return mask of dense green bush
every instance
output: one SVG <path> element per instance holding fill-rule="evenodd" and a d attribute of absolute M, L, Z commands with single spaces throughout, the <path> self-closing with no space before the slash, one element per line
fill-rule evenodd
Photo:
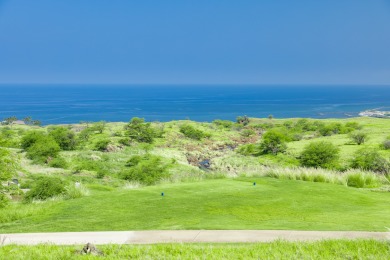
<path fill-rule="evenodd" d="M 94 146 L 94 150 L 98 151 L 102 151 L 102 152 L 106 150 L 110 142 L 110 140 L 106 139 L 102 139 L 95 142 Z"/>
<path fill-rule="evenodd" d="M 337 165 L 337 161 L 339 158 L 339 149 L 330 142 L 324 141 L 318 141 L 316 142 L 312 142 L 306 146 L 300 155 L 299 159 L 302 166 L 309 167 L 335 168 Z"/>
<path fill-rule="evenodd" d="M 350 134 L 350 139 L 355 143 L 359 145 L 364 144 L 367 139 L 367 135 L 368 137 L 367 133 L 360 131 L 355 131 L 351 133 Z"/>
<path fill-rule="evenodd" d="M 355 154 L 352 160 L 351 165 L 352 168 L 360 168 L 360 169 L 373 171 L 387 174 L 390 173 L 390 164 L 385 158 L 380 155 L 378 151 L 371 149 L 359 149 Z"/>
<path fill-rule="evenodd" d="M 71 150 L 75 149 L 76 145 L 76 137 L 74 132 L 69 129 L 65 127 L 55 127 L 50 129 L 49 130 L 49 136 L 51 136 L 59 145 L 62 150 Z"/>
<path fill-rule="evenodd" d="M 136 155 L 131 157 L 125 165 L 129 168 L 120 174 L 120 176 L 123 179 L 133 181 L 137 181 L 141 183 L 146 185 L 150 185 L 154 184 L 163 178 L 168 176 L 168 169 L 172 163 L 167 163 L 162 160 L 162 157 L 146 154 L 147 155 L 140 156 Z"/>
<path fill-rule="evenodd" d="M 307 119 L 299 119 L 296 123 L 294 127 L 295 129 L 300 130 L 305 132 L 309 131 L 313 131 L 317 130 L 319 126 L 318 125 L 317 123 Z"/>
<path fill-rule="evenodd" d="M 241 146 L 237 149 L 237 153 L 248 156 L 251 155 L 256 156 L 261 154 L 260 150 L 259 145 L 251 144 L 246 144 Z"/>
<path fill-rule="evenodd" d="M 38 163 L 48 162 L 48 159 L 52 159 L 56 157 L 61 149 L 59 145 L 57 144 L 53 138 L 48 136 L 44 136 L 36 141 L 34 144 L 27 149 L 27 157 Z"/>
<path fill-rule="evenodd" d="M 196 140 L 200 140 L 206 137 L 209 137 L 209 134 L 205 133 L 205 132 L 195 128 L 192 126 L 187 124 L 185 125 L 180 126 L 180 132 L 184 134 L 187 138 L 190 138 Z"/>
<path fill-rule="evenodd" d="M 65 159 L 61 157 L 56 157 L 49 161 L 48 165 L 51 167 L 56 168 L 61 168 L 66 169 L 68 165 Z"/>
<path fill-rule="evenodd" d="M 268 131 L 263 135 L 262 140 L 259 146 L 259 149 L 262 154 L 272 154 L 276 155 L 277 154 L 285 151 L 287 147 L 286 142 L 288 141 L 288 137 L 283 133 L 277 130 L 273 129 Z"/>
<path fill-rule="evenodd" d="M 15 148 L 19 148 L 19 146 L 17 138 L 17 134 L 8 127 L 2 127 L 4 128 L 0 128 L 0 146 L 3 147 Z"/>
<path fill-rule="evenodd" d="M 63 195 L 65 192 L 65 185 L 63 181 L 61 179 L 53 177 L 42 177 L 37 180 L 36 181 L 32 188 L 25 194 L 24 199 L 25 202 L 30 202 L 34 200 L 45 200 L 52 197 L 60 195 Z"/>
<path fill-rule="evenodd" d="M 21 144 L 21 148 L 25 150 L 26 150 L 36 143 L 39 140 L 45 139 L 46 135 L 44 132 L 38 131 L 29 131 L 22 137 Z"/>
<path fill-rule="evenodd" d="M 350 122 L 344 125 L 340 123 L 331 123 L 322 125 L 319 129 L 319 133 L 323 136 L 330 136 L 336 134 L 347 134 L 355 130 L 360 128 L 359 126 L 354 124 L 353 122 Z"/>
<path fill-rule="evenodd" d="M 125 126 L 126 134 L 129 138 L 138 142 L 152 143 L 154 139 L 154 138 L 158 137 L 162 135 L 162 133 L 158 133 L 155 129 L 152 128 L 151 123 L 145 123 L 145 119 L 135 117 L 131 119 L 131 121 Z"/>

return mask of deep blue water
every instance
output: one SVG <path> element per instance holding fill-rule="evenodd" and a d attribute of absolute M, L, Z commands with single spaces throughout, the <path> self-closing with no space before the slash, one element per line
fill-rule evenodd
<path fill-rule="evenodd" d="M 343 118 L 353 116 L 357 116 L 360 111 L 375 108 L 390 110 L 390 86 L 243 86 L 131 86 L 89 85 L 85 86 L 69 85 L 0 85 L 0 119 L 13 116 L 20 118 L 31 116 L 35 119 L 41 120 L 43 124 L 66 123 L 77 123 L 81 121 L 128 121 L 135 116 L 144 118 L 148 121 L 165 121 L 185 119 L 200 121 L 211 121 L 215 119 L 224 119 L 235 120 L 236 116 L 246 115 L 252 117 L 267 117 L 271 114 L 276 118 L 299 117 L 324 118 Z"/>

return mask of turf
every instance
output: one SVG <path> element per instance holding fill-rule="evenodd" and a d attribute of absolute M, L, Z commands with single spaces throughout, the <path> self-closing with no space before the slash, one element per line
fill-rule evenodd
<path fill-rule="evenodd" d="M 110 245 L 98 246 L 104 255 L 104 257 L 88 255 L 80 255 L 81 246 L 60 246 L 50 245 L 28 246 L 6 246 L 0 247 L 0 255 L 5 256 L 9 259 L 21 259 L 25 260 L 32 259 L 104 259 L 333 259 L 389 259 L 390 255 L 390 246 L 389 242 L 368 240 L 357 240 L 353 241 L 343 240 L 327 240 L 329 241 L 307 242 L 293 242 L 277 241 L 270 243 L 242 244 L 168 244 L 146 245 Z"/>
<path fill-rule="evenodd" d="M 124 230 L 215 229 L 252 229 L 307 230 L 353 230 L 386 231 L 390 224 L 390 192 L 375 192 L 365 189 L 350 188 L 340 185 L 262 178 L 238 178 L 213 180 L 189 183 L 166 184 L 129 190 L 119 189 L 111 191 L 92 191 L 90 196 L 72 200 L 36 204 L 37 211 L 15 220 L 0 224 L 0 233 L 27 232 L 85 231 Z M 24 205 L 16 205 L 4 210 L 13 211 L 23 211 Z M 2 212 L 3 220 L 7 212 Z"/>

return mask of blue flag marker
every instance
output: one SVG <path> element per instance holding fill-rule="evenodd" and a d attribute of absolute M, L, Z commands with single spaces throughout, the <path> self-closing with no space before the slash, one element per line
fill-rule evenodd
<path fill-rule="evenodd" d="M 254 181 L 253 186 L 256 186 L 256 182 L 255 183 Z"/>
<path fill-rule="evenodd" d="M 164 192 L 163 193 L 162 191 L 161 196 L 164 196 Z"/>

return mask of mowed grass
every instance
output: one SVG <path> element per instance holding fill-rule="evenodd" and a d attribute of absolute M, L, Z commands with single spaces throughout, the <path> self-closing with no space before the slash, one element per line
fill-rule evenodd
<path fill-rule="evenodd" d="M 0 233 L 74 231 L 137 230 L 220 229 L 257 229 L 300 230 L 352 230 L 385 231 L 390 227 L 390 192 L 374 192 L 369 190 L 352 188 L 339 185 L 275 179 L 269 178 L 238 178 L 230 179 L 209 180 L 191 183 L 166 184 L 129 190 L 99 191 L 92 191 L 90 196 L 77 199 L 45 204 L 36 204 L 40 210 L 33 214 L 15 221 L 0 224 Z M 19 205 L 17 210 L 23 210 L 24 205 Z"/>
<path fill-rule="evenodd" d="M 269 243 L 243 244 L 167 244 L 145 245 L 110 245 L 98 246 L 105 256 L 81 255 L 79 253 L 83 246 L 61 246 L 49 245 L 27 246 L 6 246 L 0 247 L 0 255 L 6 256 L 9 259 L 21 259 L 25 260 L 32 259 L 127 259 L 333 259 L 389 259 L 390 255 L 390 243 L 385 241 L 363 240 L 356 240 L 352 241 L 344 240 L 326 240 L 328 241 L 308 242 L 295 242 L 277 241 Z"/>

